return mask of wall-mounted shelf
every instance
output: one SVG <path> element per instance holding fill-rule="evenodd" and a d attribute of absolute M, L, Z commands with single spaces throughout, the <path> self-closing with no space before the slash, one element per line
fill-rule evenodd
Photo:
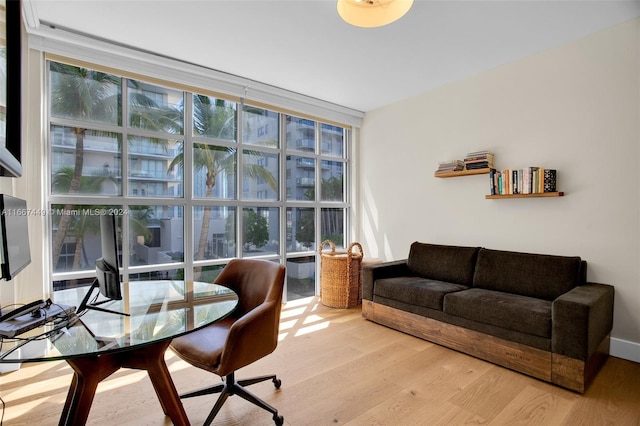
<path fill-rule="evenodd" d="M 548 192 L 546 193 L 541 193 L 519 194 L 513 194 L 491 195 L 486 195 L 485 198 L 488 199 L 492 199 L 515 198 L 519 198 L 542 197 L 559 197 L 564 196 L 564 192 Z"/>
<path fill-rule="evenodd" d="M 463 176 L 483 174 L 488 174 L 491 169 L 489 168 L 485 168 L 481 169 L 467 170 L 436 173 L 434 173 L 434 177 L 442 178 L 446 178 Z"/>

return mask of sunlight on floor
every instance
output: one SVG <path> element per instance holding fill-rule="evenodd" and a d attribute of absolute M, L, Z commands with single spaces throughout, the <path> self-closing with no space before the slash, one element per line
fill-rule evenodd
<path fill-rule="evenodd" d="M 331 321 L 315 313 L 319 305 L 319 297 L 309 297 L 288 302 L 283 306 L 281 316 L 279 341 L 284 340 L 287 336 L 297 337 L 329 328 Z"/>
<path fill-rule="evenodd" d="M 119 387 L 124 386 L 131 384 L 136 383 L 142 380 L 146 380 L 148 376 L 147 372 L 143 370 L 139 370 L 127 369 L 127 375 L 119 374 L 117 376 L 111 377 L 101 382 L 97 389 L 96 394 L 104 392 L 110 391 Z"/>
<path fill-rule="evenodd" d="M 285 305 L 282 310 L 281 316 L 281 320 L 302 315 L 307 310 L 305 309 L 307 308 L 303 307 L 292 309 L 287 309 L 287 305 Z"/>
<path fill-rule="evenodd" d="M 301 328 L 295 333 L 294 337 L 298 337 L 307 334 L 311 333 L 328 328 L 330 324 L 329 320 L 321 323 L 306 327 Z"/>

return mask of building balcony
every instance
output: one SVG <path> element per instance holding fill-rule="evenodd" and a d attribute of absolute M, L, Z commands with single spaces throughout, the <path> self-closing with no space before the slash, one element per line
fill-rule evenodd
<path fill-rule="evenodd" d="M 181 153 L 181 150 L 173 148 L 169 149 L 165 149 L 158 147 L 139 147 L 131 144 L 128 148 L 130 156 L 134 155 L 137 157 L 144 158 L 168 160 L 172 160 Z M 83 147 L 86 152 L 112 153 L 119 155 L 121 154 L 120 144 L 111 139 L 102 141 L 94 139 L 85 139 Z M 52 146 L 54 150 L 71 152 L 75 151 L 76 147 L 75 139 L 58 137 L 54 134 Z"/>
<path fill-rule="evenodd" d="M 301 168 L 306 168 L 315 169 L 315 160 L 310 158 L 297 158 L 296 161 L 296 167 Z"/>
<path fill-rule="evenodd" d="M 134 180 L 143 181 L 169 181 L 173 182 L 176 181 L 180 182 L 184 179 L 182 173 L 170 172 L 172 173 L 160 172 L 154 172 L 142 170 L 133 170 L 129 172 L 129 177 Z"/>
<path fill-rule="evenodd" d="M 315 178 L 296 178 L 296 185 L 298 186 L 302 186 L 311 187 L 315 186 Z"/>
<path fill-rule="evenodd" d="M 315 148 L 315 140 L 311 138 L 302 138 L 296 140 L 296 147 L 297 149 L 310 150 L 314 150 Z"/>

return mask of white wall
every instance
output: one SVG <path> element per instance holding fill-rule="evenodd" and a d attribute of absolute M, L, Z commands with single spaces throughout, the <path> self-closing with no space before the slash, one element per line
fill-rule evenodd
<path fill-rule="evenodd" d="M 588 279 L 593 282 L 611 283 L 616 289 L 612 354 L 640 362 L 640 199 L 638 164 L 640 156 L 640 20 L 634 20 L 555 48 L 366 114 L 360 137 L 358 206 L 361 225 L 358 234 L 367 255 L 388 260 L 406 258 L 411 241 L 418 241 L 560 255 L 578 255 L 588 262 Z M 463 158 L 466 153 L 486 148 L 494 151 L 496 168 L 520 168 L 533 165 L 558 169 L 558 189 L 565 192 L 565 197 L 488 200 L 484 197 L 489 191 L 488 175 L 444 179 L 432 177 L 439 161 Z"/>
<path fill-rule="evenodd" d="M 44 75 L 42 53 L 28 49 L 28 43 L 23 42 L 22 49 L 22 157 L 23 175 L 19 178 L 0 177 L 0 193 L 9 194 L 26 200 L 28 209 L 44 212 L 46 194 L 38 190 L 45 187 L 42 182 L 46 179 L 42 165 L 46 163 L 44 144 L 44 131 L 42 117 L 42 99 L 41 94 Z M 0 281 L 0 306 L 8 306 L 49 297 L 51 287 L 47 280 L 48 264 L 44 249 L 47 240 L 46 223 L 48 214 L 32 214 L 28 216 L 29 239 L 32 262 L 10 282 Z M 23 41 L 26 35 L 23 30 Z"/>

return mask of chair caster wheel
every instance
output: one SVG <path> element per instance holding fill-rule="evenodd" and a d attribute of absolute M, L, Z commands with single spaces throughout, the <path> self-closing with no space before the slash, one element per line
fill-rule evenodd
<path fill-rule="evenodd" d="M 284 419 L 282 415 L 274 415 L 273 419 L 275 423 L 276 426 L 282 426 L 284 423 Z"/>
<path fill-rule="evenodd" d="M 274 378 L 273 381 L 273 383 L 276 389 L 279 389 L 281 387 L 281 383 L 282 383 L 280 379 Z"/>

